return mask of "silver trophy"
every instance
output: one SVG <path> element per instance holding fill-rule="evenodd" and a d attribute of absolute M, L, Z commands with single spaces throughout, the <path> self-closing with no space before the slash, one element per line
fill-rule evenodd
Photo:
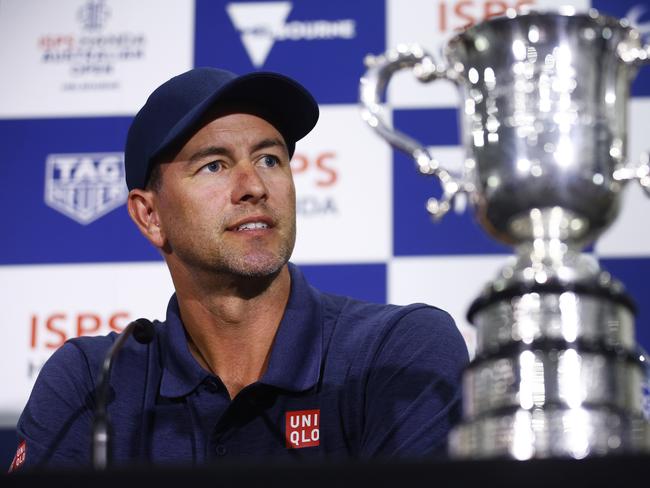
<path fill-rule="evenodd" d="M 584 15 L 568 11 L 549 13 L 514 13 L 480 23 L 451 39 L 444 48 L 444 62 L 438 62 L 418 46 L 405 46 L 366 60 L 368 69 L 361 81 L 360 92 L 363 119 L 393 146 L 413 156 L 421 173 L 439 178 L 443 197 L 429 200 L 426 206 L 436 219 L 444 216 L 458 195 L 467 194 L 484 229 L 496 239 L 514 247 L 516 254 L 471 306 L 467 315 L 477 329 L 477 355 L 463 375 L 463 422 L 450 433 L 450 454 L 457 458 L 504 457 L 518 459 L 585 456 L 650 451 L 650 428 L 643 414 L 644 358 L 639 354 L 634 335 L 634 305 L 621 283 L 600 268 L 596 260 L 581 251 L 601 234 L 617 216 L 622 191 L 627 181 L 637 179 L 650 195 L 650 169 L 647 156 L 637 163 L 627 162 L 626 125 L 629 88 L 639 66 L 650 61 L 650 46 L 642 45 L 639 32 L 623 21 L 591 11 Z M 394 72 L 408 69 L 423 83 L 445 78 L 457 84 L 461 97 L 460 121 L 466 157 L 463 171 L 455 174 L 441 166 L 423 145 L 386 124 L 380 99 Z"/>

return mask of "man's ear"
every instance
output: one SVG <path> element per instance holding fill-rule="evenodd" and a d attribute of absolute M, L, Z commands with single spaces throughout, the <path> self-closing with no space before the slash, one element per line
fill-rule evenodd
<path fill-rule="evenodd" d="M 134 189 L 129 192 L 127 203 L 128 212 L 130 216 L 143 235 L 150 241 L 153 246 L 160 249 L 165 245 L 165 240 L 156 206 L 156 200 L 154 192 L 146 190 Z"/>

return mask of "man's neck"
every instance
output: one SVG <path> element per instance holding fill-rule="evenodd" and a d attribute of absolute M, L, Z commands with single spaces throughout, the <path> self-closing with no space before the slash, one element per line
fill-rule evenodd
<path fill-rule="evenodd" d="M 273 342 L 288 301 L 291 281 L 287 264 L 278 274 L 266 281 L 249 279 L 227 280 L 219 286 L 206 289 L 193 280 L 186 283 L 175 283 L 180 312 L 187 333 L 190 350 L 198 362 L 207 370 L 220 377 L 232 399 L 244 387 L 260 379 L 266 370 Z"/>

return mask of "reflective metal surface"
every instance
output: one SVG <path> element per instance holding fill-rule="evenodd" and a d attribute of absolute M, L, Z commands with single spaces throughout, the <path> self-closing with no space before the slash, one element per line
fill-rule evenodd
<path fill-rule="evenodd" d="M 644 373 L 640 362 L 628 357 L 585 352 L 572 348 L 567 349 L 529 350 L 472 364 L 463 376 L 463 412 L 465 418 L 475 418 L 498 409 L 508 409 L 519 408 L 525 410 L 550 406 L 563 406 L 571 409 L 597 405 L 641 416 Z"/>
<path fill-rule="evenodd" d="M 628 308 L 617 303 L 594 296 L 581 295 L 573 292 L 555 293 L 530 293 L 498 301 L 484 308 L 473 316 L 472 322 L 477 328 L 477 350 L 482 354 L 496 354 L 505 346 L 514 343 L 530 344 L 547 339 L 586 344 L 613 349 L 619 349 L 631 352 L 635 350 L 634 323 L 634 316 Z"/>
<path fill-rule="evenodd" d="M 614 171 L 626 160 L 626 105 L 629 95 L 629 83 L 635 68 L 622 61 L 616 49 L 622 43 L 632 43 L 635 31 L 610 18 L 599 16 L 573 16 L 530 14 L 511 19 L 502 18 L 480 24 L 451 40 L 446 49 L 447 62 L 462 76 L 463 82 L 459 84 L 464 101 L 463 142 L 475 164 L 476 203 L 478 216 L 496 237 L 507 242 L 517 239 L 532 239 L 532 234 L 518 236 L 510 229 L 513 219 L 527 218 L 531 209 L 559 207 L 583 218 L 578 237 L 595 237 L 616 215 L 621 184 L 613 178 Z M 574 234 L 567 232 L 567 240 Z"/>
<path fill-rule="evenodd" d="M 610 288 L 613 292 L 617 292 L 617 283 L 608 275 L 603 273 L 595 259 L 580 252 L 576 248 L 557 238 L 544 239 L 540 238 L 519 244 L 515 249 L 517 257 L 505 266 L 491 286 L 495 292 L 519 284 L 542 284 L 552 281 L 557 281 L 567 285 L 574 283 L 593 281 L 598 281 L 602 287 Z M 539 211 L 531 211 L 531 214 L 555 213 L 556 207 Z"/>
<path fill-rule="evenodd" d="M 412 156 L 420 173 L 439 178 L 443 197 L 427 201 L 427 209 L 436 218 L 442 218 L 458 195 L 467 193 L 483 228 L 495 238 L 514 247 L 516 254 L 473 302 L 467 315 L 477 327 L 477 358 L 464 374 L 464 421 L 450 434 L 450 454 L 456 458 L 507 457 L 518 459 L 559 456 L 581 457 L 613 453 L 650 451 L 650 437 L 643 394 L 649 375 L 634 340 L 634 306 L 623 287 L 582 250 L 609 226 L 619 211 L 621 192 L 627 181 L 637 180 L 650 197 L 650 157 L 645 153 L 640 162 L 627 161 L 627 105 L 631 82 L 640 66 L 650 62 L 650 46 L 642 46 L 639 32 L 622 21 L 593 12 L 577 15 L 572 12 L 518 14 L 514 12 L 478 24 L 449 40 L 441 64 L 417 46 L 402 46 L 366 60 L 369 69 L 361 80 L 360 93 L 363 119 L 388 143 Z M 466 152 L 464 168 L 456 175 L 446 169 L 418 141 L 388 125 L 380 99 L 393 74 L 406 69 L 424 83 L 446 78 L 456 84 L 461 96 L 460 118 L 462 143 Z"/>
<path fill-rule="evenodd" d="M 458 458 L 472 458 L 476 459 L 500 457 L 524 460 L 535 458 L 566 457 L 580 459 L 588 456 L 627 453 L 647 452 L 650 444 L 650 432 L 647 421 L 638 417 L 620 414 L 604 408 L 578 408 L 574 409 L 562 408 L 520 410 L 510 413 L 481 418 L 463 424 L 453 431 L 449 439 L 450 449 Z"/>
<path fill-rule="evenodd" d="M 444 198 L 429 200 L 428 209 L 438 218 L 445 214 L 459 191 L 469 193 L 475 205 L 477 217 L 488 232 L 503 242 L 514 243 L 531 237 L 511 228 L 514 220 L 527 220 L 530 210 L 559 207 L 574 214 L 582 224 L 569 236 L 588 243 L 612 222 L 618 211 L 621 182 L 637 178 L 648 192 L 650 185 L 650 167 L 646 158 L 636 165 L 626 162 L 626 108 L 630 85 L 639 65 L 649 62 L 650 46 L 641 46 L 639 33 L 622 21 L 592 11 L 584 15 L 533 13 L 497 18 L 476 25 L 453 38 L 445 48 L 445 63 L 438 63 L 418 46 L 401 46 L 381 56 L 367 58 L 368 70 L 361 80 L 360 95 L 363 119 L 392 145 L 411 155 L 422 173 L 439 176 Z M 380 101 L 384 89 L 395 72 L 409 68 L 420 81 L 429 82 L 443 78 L 458 84 L 462 101 L 462 141 L 467 153 L 464 174 L 452 175 L 417 141 L 387 124 Z"/>

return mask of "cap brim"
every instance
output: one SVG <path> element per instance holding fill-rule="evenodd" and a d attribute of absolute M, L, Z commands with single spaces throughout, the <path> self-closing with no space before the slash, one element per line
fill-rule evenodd
<path fill-rule="evenodd" d="M 238 104 L 248 111 L 253 107 L 257 107 L 261 116 L 269 121 L 283 136 L 292 154 L 295 142 L 301 139 L 313 129 L 319 117 L 319 110 L 317 102 L 305 88 L 290 78 L 272 72 L 254 72 L 236 78 L 223 85 L 190 111 L 173 126 L 163 141 L 153 153 L 149 164 L 178 150 L 199 129 L 208 113 L 222 105 L 236 108 Z"/>

